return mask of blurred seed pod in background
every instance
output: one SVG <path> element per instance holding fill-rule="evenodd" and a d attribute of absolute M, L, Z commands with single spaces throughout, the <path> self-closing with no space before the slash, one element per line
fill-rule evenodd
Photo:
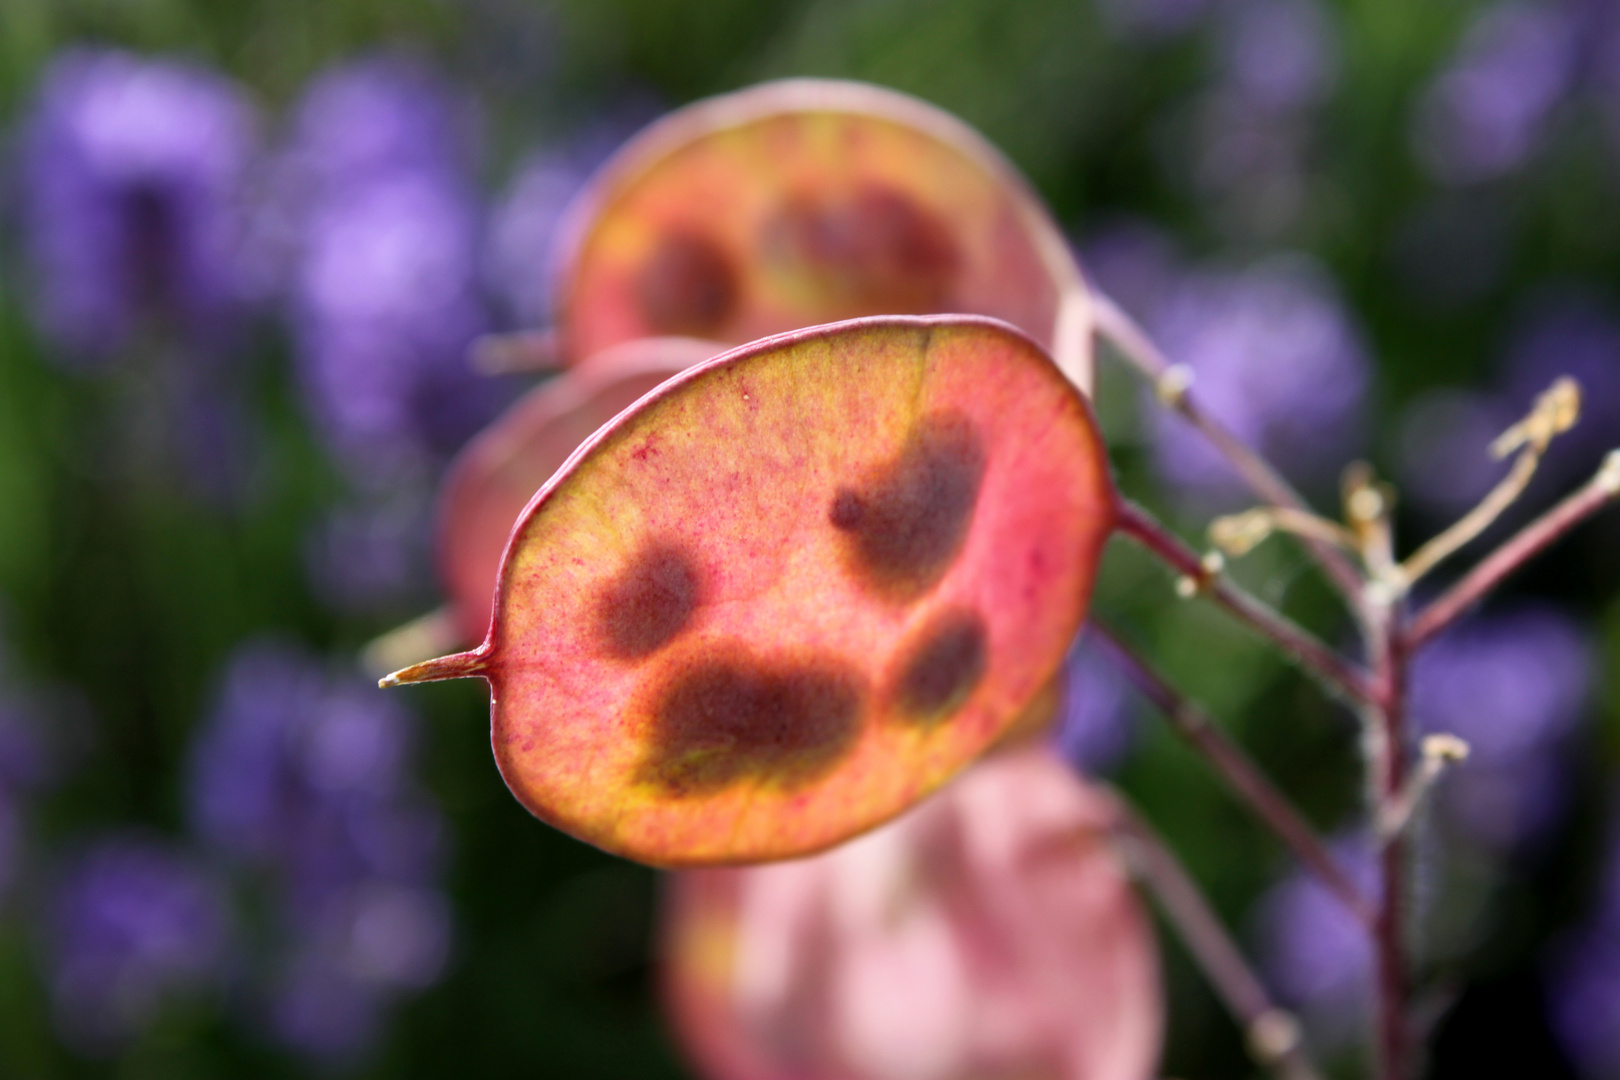
<path fill-rule="evenodd" d="M 676 1031 L 703 1075 L 718 1080 L 1135 1080 L 1154 1074 L 1163 1023 L 1157 953 L 1149 922 L 1106 836 L 1112 814 L 1111 797 L 1087 785 L 1050 751 L 1031 747 L 994 756 L 897 821 L 823 856 L 771 865 L 683 872 L 670 878 L 664 944 L 666 1000 Z"/>
<path fill-rule="evenodd" d="M 790 330 L 864 315 L 962 313 L 990 315 L 1018 325 L 1049 349 L 1072 380 L 1089 392 L 1092 382 L 1087 294 L 1077 265 L 1062 234 L 1022 177 L 986 140 L 957 119 L 910 96 L 860 83 L 803 79 L 769 83 L 688 106 L 649 127 L 618 152 L 587 187 L 564 220 L 557 255 L 555 318 L 560 359 L 567 364 L 634 338 L 669 335 L 701 337 L 735 344 Z"/>

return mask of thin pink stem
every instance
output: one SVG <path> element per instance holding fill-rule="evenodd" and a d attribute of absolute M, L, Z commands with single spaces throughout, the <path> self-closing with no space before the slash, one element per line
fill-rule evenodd
<path fill-rule="evenodd" d="M 1191 392 L 1183 390 L 1170 397 L 1166 403 L 1200 432 L 1232 465 L 1258 497 L 1272 506 L 1310 513 L 1309 505 L 1285 478 L 1219 420 L 1202 409 Z M 1099 330 L 1137 370 L 1159 387 L 1173 367 L 1144 330 L 1112 300 L 1100 292 L 1092 292 L 1093 315 Z M 1302 538 L 1320 566 L 1353 608 L 1359 607 L 1363 580 L 1353 563 L 1336 546 L 1309 536 Z"/>
<path fill-rule="evenodd" d="M 1217 572 L 1206 567 L 1197 553 L 1137 504 L 1123 501 L 1119 509 L 1119 531 L 1136 541 L 1196 585 L 1197 590 L 1264 637 L 1274 642 L 1307 672 L 1318 677 L 1334 694 L 1358 706 L 1372 699 L 1368 675 L 1312 635 Z"/>
<path fill-rule="evenodd" d="M 1406 830 L 1399 830 L 1385 839 L 1380 858 L 1381 888 L 1375 934 L 1379 1076 L 1384 1080 L 1406 1080 L 1412 1066 L 1406 938 L 1406 873 L 1409 854 Z M 1364 713 L 1365 721 L 1376 733 L 1373 745 L 1374 821 L 1381 820 L 1402 797 L 1408 773 L 1406 697 L 1409 650 L 1401 624 L 1402 610 L 1398 604 L 1386 607 L 1377 618 L 1375 640 L 1369 643 L 1375 658 L 1376 701 Z"/>
<path fill-rule="evenodd" d="M 1174 730 L 1207 759 L 1233 791 L 1369 930 L 1375 923 L 1374 909 L 1332 857 L 1307 821 L 1236 743 L 1202 710 L 1173 687 L 1110 629 L 1092 620 L 1091 629 L 1134 686 L 1162 712 Z"/>
<path fill-rule="evenodd" d="M 1415 616 L 1405 637 L 1410 650 L 1419 649 L 1513 573 L 1580 524 L 1620 496 L 1620 451 L 1613 451 L 1599 471 L 1590 481 L 1524 528 L 1489 555 L 1460 580 Z"/>
<path fill-rule="evenodd" d="M 1251 1055 L 1283 1080 L 1319 1080 L 1319 1074 L 1304 1053 L 1297 1022 L 1274 1002 L 1188 872 L 1151 826 L 1120 799 L 1114 828 L 1116 840 L 1135 876 L 1152 892 L 1164 914 L 1224 1004 L 1242 1026 Z"/>

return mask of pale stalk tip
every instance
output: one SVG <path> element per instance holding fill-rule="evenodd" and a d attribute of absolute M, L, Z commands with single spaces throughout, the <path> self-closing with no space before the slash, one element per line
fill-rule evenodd
<path fill-rule="evenodd" d="M 464 644 L 452 611 L 445 607 L 437 609 L 377 637 L 362 647 L 359 659 L 364 672 L 376 678 L 440 654 Z"/>
<path fill-rule="evenodd" d="M 1598 484 L 1602 491 L 1611 497 L 1620 496 L 1620 447 L 1609 452 L 1606 456 L 1598 474 Z"/>
<path fill-rule="evenodd" d="M 1466 741 L 1452 734 L 1441 733 L 1427 736 L 1421 742 L 1421 752 L 1424 758 L 1439 763 L 1466 761 L 1471 749 Z"/>
<path fill-rule="evenodd" d="M 1251 1055 L 1262 1064 L 1272 1065 L 1297 1050 L 1302 1043 L 1302 1032 L 1298 1021 L 1290 1012 L 1274 1007 L 1258 1015 L 1249 1025 L 1247 1035 Z"/>
<path fill-rule="evenodd" d="M 1217 517 L 1209 526 L 1208 533 L 1213 543 L 1224 552 L 1234 557 L 1243 557 L 1271 535 L 1274 525 L 1271 513 L 1265 507 L 1239 513 Z"/>
<path fill-rule="evenodd" d="M 1360 522 L 1368 522 L 1376 520 L 1387 514 L 1387 501 L 1382 493 L 1370 486 L 1357 489 L 1351 493 L 1347 505 L 1348 514 L 1354 520 Z"/>
<path fill-rule="evenodd" d="M 483 649 L 439 657 L 408 666 L 380 679 L 378 685 L 385 689 L 407 684 L 482 676 L 486 674 L 485 666 L 488 656 Z"/>
<path fill-rule="evenodd" d="M 1164 371 L 1155 382 L 1154 388 L 1156 396 L 1165 405 L 1173 408 L 1178 407 L 1184 402 L 1195 380 L 1193 370 L 1185 364 L 1175 364 Z"/>

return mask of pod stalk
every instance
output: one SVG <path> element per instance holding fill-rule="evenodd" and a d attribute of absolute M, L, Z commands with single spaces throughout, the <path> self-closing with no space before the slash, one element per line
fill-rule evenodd
<path fill-rule="evenodd" d="M 482 676 L 486 675 L 487 652 L 481 648 L 476 650 L 448 655 L 425 661 L 406 667 L 380 679 L 378 684 L 380 688 L 387 688 L 408 684 Z"/>

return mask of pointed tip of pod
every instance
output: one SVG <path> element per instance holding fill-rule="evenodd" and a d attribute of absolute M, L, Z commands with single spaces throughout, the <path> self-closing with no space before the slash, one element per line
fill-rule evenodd
<path fill-rule="evenodd" d="M 379 679 L 378 686 L 385 689 L 401 685 L 482 676 L 486 674 L 487 652 L 481 649 L 439 657 L 415 664 L 396 671 Z"/>

